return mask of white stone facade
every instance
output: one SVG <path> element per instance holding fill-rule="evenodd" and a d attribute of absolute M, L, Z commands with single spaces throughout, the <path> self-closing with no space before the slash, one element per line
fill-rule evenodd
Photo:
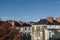
<path fill-rule="evenodd" d="M 54 37 L 51 35 L 55 35 L 55 32 L 53 31 L 57 31 L 60 32 L 60 25 L 32 25 L 33 28 L 34 26 L 34 31 L 32 31 L 33 35 L 32 33 L 32 40 L 45 40 L 49 40 L 50 37 Z M 36 31 L 37 29 L 37 27 L 38 27 L 41 29 L 37 31 L 39 32 Z M 33 29 L 32 28 L 32 30 L 33 30 Z M 43 29 L 44 29 L 44 30 L 43 31 Z M 34 32 L 35 32 L 35 33 L 34 34 Z M 39 35 L 39 33 L 40 33 L 40 34 Z M 58 36 L 57 35 L 57 37 L 58 37 Z M 45 39 L 43 39 L 43 38 L 44 38 Z"/>

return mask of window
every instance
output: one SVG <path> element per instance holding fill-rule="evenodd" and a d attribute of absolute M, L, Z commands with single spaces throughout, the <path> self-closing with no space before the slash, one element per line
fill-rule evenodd
<path fill-rule="evenodd" d="M 40 37 L 40 32 L 38 32 L 38 37 Z"/>
<path fill-rule="evenodd" d="M 27 28 L 24 29 L 27 30 Z"/>
<path fill-rule="evenodd" d="M 51 36 L 51 32 L 49 32 L 49 39 Z"/>
<path fill-rule="evenodd" d="M 36 30 L 37 32 L 40 31 L 40 27 L 36 27 Z"/>
<path fill-rule="evenodd" d="M 30 31 L 30 26 L 29 29 Z"/>

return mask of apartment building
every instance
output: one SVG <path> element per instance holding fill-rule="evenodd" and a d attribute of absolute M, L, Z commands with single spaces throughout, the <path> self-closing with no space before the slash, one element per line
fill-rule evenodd
<path fill-rule="evenodd" d="M 32 40 L 60 40 L 60 25 L 33 25 L 32 28 Z"/>
<path fill-rule="evenodd" d="M 59 20 L 60 22 L 60 17 L 55 20 L 54 21 L 53 17 L 48 17 L 45 19 L 41 19 L 41 20 L 37 22 L 32 25 L 32 40 L 60 40 L 60 24 Z"/>
<path fill-rule="evenodd" d="M 31 25 L 30 25 L 26 23 L 22 23 L 24 24 L 20 27 L 21 39 L 22 40 L 31 40 L 31 34 L 32 30 L 30 29 L 32 29 Z"/>

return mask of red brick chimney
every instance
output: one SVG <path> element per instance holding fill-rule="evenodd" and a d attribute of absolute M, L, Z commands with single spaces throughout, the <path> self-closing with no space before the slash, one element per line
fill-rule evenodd
<path fill-rule="evenodd" d="M 54 20 L 52 16 L 48 17 L 45 19 L 50 22 L 54 22 L 52 21 Z"/>
<path fill-rule="evenodd" d="M 59 17 L 55 19 L 57 20 L 56 21 L 60 23 L 60 17 Z"/>
<path fill-rule="evenodd" d="M 23 22 L 22 21 L 18 21 L 19 24 L 22 25 L 23 25 Z"/>
<path fill-rule="evenodd" d="M 12 24 L 13 27 L 14 25 L 14 21 L 12 20 L 8 20 L 8 23 Z"/>

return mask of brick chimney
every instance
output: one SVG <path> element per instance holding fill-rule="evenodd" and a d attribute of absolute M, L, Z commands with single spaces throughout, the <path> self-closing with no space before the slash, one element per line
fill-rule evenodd
<path fill-rule="evenodd" d="M 59 17 L 55 19 L 57 20 L 56 21 L 60 23 L 60 17 Z"/>
<path fill-rule="evenodd" d="M 13 27 L 14 25 L 14 21 L 12 20 L 8 20 L 8 23 L 12 24 Z"/>
<path fill-rule="evenodd" d="M 23 25 L 23 22 L 22 21 L 18 21 L 19 24 L 22 25 Z"/>
<path fill-rule="evenodd" d="M 54 20 L 52 16 L 48 17 L 45 19 L 50 22 L 54 22 L 52 21 Z"/>

